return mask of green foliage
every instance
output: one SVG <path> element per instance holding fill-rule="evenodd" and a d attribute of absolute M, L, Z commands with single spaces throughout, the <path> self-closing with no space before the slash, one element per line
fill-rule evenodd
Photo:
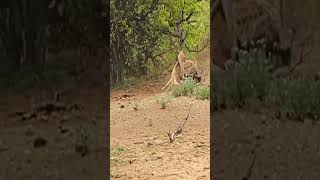
<path fill-rule="evenodd" d="M 111 72 L 111 79 L 120 81 L 123 75 L 142 74 L 144 75 L 163 70 L 176 61 L 179 48 L 183 49 L 187 52 L 186 46 L 195 49 L 201 48 L 201 44 L 204 40 L 208 40 L 209 28 L 209 22 L 210 4 L 209 0 L 202 1 L 184 0 L 171 1 L 167 0 L 158 1 L 154 0 L 143 1 L 141 0 L 119 1 L 111 0 L 110 5 L 111 17 L 110 21 L 111 25 L 110 37 L 111 57 Z M 113 76 L 120 76 L 120 78 L 113 78 Z M 113 71 L 119 71 L 114 74 Z M 191 14 L 190 18 L 187 17 Z"/>
<path fill-rule="evenodd" d="M 118 154 L 125 151 L 125 148 L 120 146 L 114 146 L 116 147 L 112 147 L 112 153 L 117 154 Z"/>
<path fill-rule="evenodd" d="M 223 78 L 215 78 L 213 85 L 213 94 L 212 99 L 215 109 L 221 109 L 229 107 L 252 107 L 256 109 L 260 109 L 263 107 L 267 107 L 280 112 L 292 114 L 295 117 L 309 117 L 314 118 L 319 115 L 320 109 L 320 81 L 316 81 L 312 78 L 305 77 L 296 79 L 275 79 L 270 71 L 272 68 L 268 62 L 259 56 L 253 56 L 249 55 L 241 59 L 240 63 L 236 65 L 234 69 L 230 72 L 229 76 Z"/>
<path fill-rule="evenodd" d="M 114 146 L 110 148 L 110 152 L 111 158 L 110 157 L 111 163 L 114 163 L 112 164 L 116 165 L 120 163 L 123 163 L 123 156 L 122 158 L 124 152 L 128 151 L 128 149 L 124 147 L 120 146 Z"/>
<path fill-rule="evenodd" d="M 194 90 L 194 94 L 196 97 L 197 98 L 202 100 L 209 99 L 210 97 L 210 87 L 208 86 L 196 86 Z"/>
<path fill-rule="evenodd" d="M 302 115 L 312 114 L 320 112 L 320 81 L 315 81 L 311 79 L 303 78 L 304 79 L 290 80 L 279 80 L 275 82 L 271 88 L 270 102 L 274 103 L 277 108 L 281 109 L 281 111 L 299 114 Z"/>
<path fill-rule="evenodd" d="M 268 61 L 260 56 L 249 55 L 240 58 L 240 63 L 235 64 L 235 68 L 231 71 L 229 77 L 222 79 L 214 79 L 213 89 L 215 94 L 217 95 L 215 101 L 218 101 L 223 104 L 227 104 L 233 106 L 241 106 L 247 103 L 249 99 L 253 98 L 262 101 L 264 101 L 267 96 L 269 92 L 269 87 L 272 80 L 272 75 L 270 72 L 271 67 Z"/>
<path fill-rule="evenodd" d="M 173 86 L 172 89 L 172 94 L 174 97 L 183 96 L 192 95 L 196 86 L 196 82 L 191 78 L 187 78 L 178 85 Z"/>
<path fill-rule="evenodd" d="M 161 104 L 160 105 L 160 108 L 163 109 L 165 109 L 166 108 L 168 103 L 170 102 L 171 98 L 166 96 L 164 96 L 159 98 L 158 97 L 157 103 Z"/>
<path fill-rule="evenodd" d="M 77 144 L 84 145 L 88 145 L 88 143 L 90 136 L 89 128 L 87 127 L 81 126 L 76 130 L 77 134 L 76 139 Z"/>
<path fill-rule="evenodd" d="M 187 78 L 179 84 L 172 87 L 172 94 L 174 97 L 183 96 L 194 96 L 199 99 L 203 100 L 211 98 L 210 97 L 210 87 L 208 86 L 204 86 L 197 83 L 191 78 Z"/>

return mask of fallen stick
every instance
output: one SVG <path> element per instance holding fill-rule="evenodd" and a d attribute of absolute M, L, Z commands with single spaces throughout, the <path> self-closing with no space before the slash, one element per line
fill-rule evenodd
<path fill-rule="evenodd" d="M 248 169 L 245 175 L 242 179 L 243 180 L 249 180 L 251 176 L 253 167 L 255 162 L 256 156 L 256 154 L 254 154 L 249 167 L 248 168 Z"/>
<path fill-rule="evenodd" d="M 169 129 L 169 132 L 167 134 L 169 138 L 171 144 L 173 141 L 174 141 L 176 136 L 182 133 L 183 129 L 184 126 L 187 120 L 188 120 L 192 105 L 190 103 L 190 106 L 187 116 L 182 124 L 181 124 L 176 128 L 175 132 L 173 132 L 171 133 Z"/>

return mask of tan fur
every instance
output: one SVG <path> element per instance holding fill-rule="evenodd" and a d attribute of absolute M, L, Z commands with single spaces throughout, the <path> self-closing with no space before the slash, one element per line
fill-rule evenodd
<path fill-rule="evenodd" d="M 182 76 L 180 64 L 178 61 L 174 66 L 173 71 L 172 69 L 171 77 L 170 79 L 162 89 L 165 89 L 168 85 L 167 91 L 166 89 L 166 93 L 170 88 L 172 85 L 173 84 L 179 84 L 182 79 L 183 76 Z"/>
<path fill-rule="evenodd" d="M 198 74 L 200 73 L 198 68 L 197 61 L 193 60 L 186 60 L 184 67 L 185 69 L 185 74 L 189 74 L 187 75 L 194 74 Z"/>
<path fill-rule="evenodd" d="M 186 57 L 183 50 L 180 50 L 178 56 L 178 60 L 180 65 L 181 71 L 181 75 L 182 77 L 185 73 L 185 69 Z"/>
<path fill-rule="evenodd" d="M 179 50 L 178 58 L 179 62 L 176 63 L 173 68 L 170 79 L 162 89 L 164 89 L 167 87 L 168 87 L 166 91 L 166 92 L 170 89 L 173 84 L 179 84 L 183 79 L 184 75 L 188 74 L 186 75 L 194 74 L 192 75 L 199 74 L 199 69 L 198 71 L 197 63 L 191 60 L 186 60 L 186 57 L 182 49 L 180 52 Z"/>
<path fill-rule="evenodd" d="M 191 60 L 187 60 L 183 50 L 181 50 L 180 52 L 179 50 L 178 59 L 180 64 L 182 77 L 185 75 L 187 75 L 199 73 L 198 67 L 196 61 Z"/>
<path fill-rule="evenodd" d="M 239 49 L 238 45 L 246 44 L 253 41 L 254 42 L 264 39 L 268 44 L 279 40 L 280 46 L 287 48 L 290 47 L 292 34 L 287 32 L 288 28 L 286 25 L 281 25 L 281 18 L 280 11 L 276 5 L 267 0 L 258 1 L 256 0 L 216 0 L 211 5 L 211 29 L 210 27 L 211 37 L 210 44 L 211 50 L 211 60 L 213 64 L 225 70 L 230 69 L 237 54 Z"/>

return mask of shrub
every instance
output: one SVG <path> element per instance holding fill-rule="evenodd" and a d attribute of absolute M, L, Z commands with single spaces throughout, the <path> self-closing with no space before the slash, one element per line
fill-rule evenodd
<path fill-rule="evenodd" d="M 317 82 L 311 79 L 303 78 L 304 79 L 290 80 L 279 80 L 275 82 L 271 88 L 270 101 L 275 104 L 277 108 L 278 108 L 282 111 L 293 113 L 300 115 L 314 114 L 320 112 L 320 83 L 318 80 Z"/>
<path fill-rule="evenodd" d="M 186 80 L 182 81 L 179 85 L 173 86 L 172 90 L 172 94 L 174 97 L 190 95 L 193 93 L 196 86 L 196 82 L 191 78 L 186 78 Z"/>
<path fill-rule="evenodd" d="M 234 106 L 242 106 L 252 100 L 249 99 L 256 99 L 263 102 L 266 98 L 269 93 L 269 87 L 273 79 L 271 73 L 272 67 L 267 59 L 263 58 L 260 56 L 251 55 L 247 55 L 240 58 L 240 62 L 235 65 L 233 70 L 228 74 L 226 78 L 222 79 L 214 78 L 213 89 L 213 93 L 216 94 L 215 101 L 220 103 L 229 105 Z"/>
<path fill-rule="evenodd" d="M 160 104 L 160 108 L 163 109 L 165 109 L 167 106 L 168 102 L 170 102 L 170 98 L 168 97 L 161 97 L 156 101 Z"/>
<path fill-rule="evenodd" d="M 202 100 L 209 99 L 210 97 L 210 87 L 208 86 L 196 86 L 194 89 L 194 94 L 196 97 L 197 98 Z"/>

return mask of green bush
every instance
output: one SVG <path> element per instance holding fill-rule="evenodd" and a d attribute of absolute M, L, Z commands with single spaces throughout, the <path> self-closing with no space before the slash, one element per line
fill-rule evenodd
<path fill-rule="evenodd" d="M 230 107 L 243 107 L 244 105 L 253 107 L 254 109 L 266 107 L 282 112 L 293 115 L 293 117 L 306 117 L 306 116 L 314 118 L 319 116 L 320 108 L 320 81 L 315 81 L 313 78 L 307 77 L 292 79 L 285 78 L 281 79 L 277 79 L 273 78 L 272 67 L 268 61 L 260 56 L 254 55 L 248 55 L 240 58 L 240 63 L 236 64 L 233 69 L 224 76 L 224 78 L 214 78 L 212 86 L 212 99 L 215 110 Z"/>
<path fill-rule="evenodd" d="M 278 108 L 282 111 L 293 113 L 301 115 L 314 114 L 320 112 L 320 82 L 312 80 L 313 79 L 303 78 L 304 79 L 290 80 L 279 80 L 273 83 L 273 86 L 271 87 L 270 102 L 275 104 L 277 108 Z"/>
<path fill-rule="evenodd" d="M 197 98 L 202 100 L 209 99 L 210 97 L 210 87 L 208 86 L 196 86 L 194 89 L 194 94 L 196 97 Z"/>
<path fill-rule="evenodd" d="M 156 101 L 160 104 L 160 108 L 163 109 L 164 109 L 168 106 L 167 105 L 170 101 L 171 100 L 170 97 L 161 97 Z"/>
<path fill-rule="evenodd" d="M 85 126 L 81 126 L 77 129 L 76 130 L 77 134 L 76 139 L 76 143 L 83 145 L 88 145 L 88 143 L 90 136 L 90 132 L 89 127 Z"/>
<path fill-rule="evenodd" d="M 215 78 L 213 85 L 213 93 L 216 95 L 214 100 L 220 103 L 229 105 L 234 106 L 240 106 L 244 105 L 253 98 L 263 102 L 266 98 L 269 93 L 269 87 L 273 79 L 271 72 L 272 67 L 268 61 L 260 56 L 251 55 L 247 55 L 240 58 L 240 62 L 235 64 L 234 68 L 229 72 L 226 78 L 220 79 Z"/>
<path fill-rule="evenodd" d="M 178 85 L 176 85 L 172 87 L 172 94 L 174 97 L 183 96 L 192 95 L 196 86 L 196 82 L 191 78 L 185 78 L 187 79 L 183 81 Z"/>

